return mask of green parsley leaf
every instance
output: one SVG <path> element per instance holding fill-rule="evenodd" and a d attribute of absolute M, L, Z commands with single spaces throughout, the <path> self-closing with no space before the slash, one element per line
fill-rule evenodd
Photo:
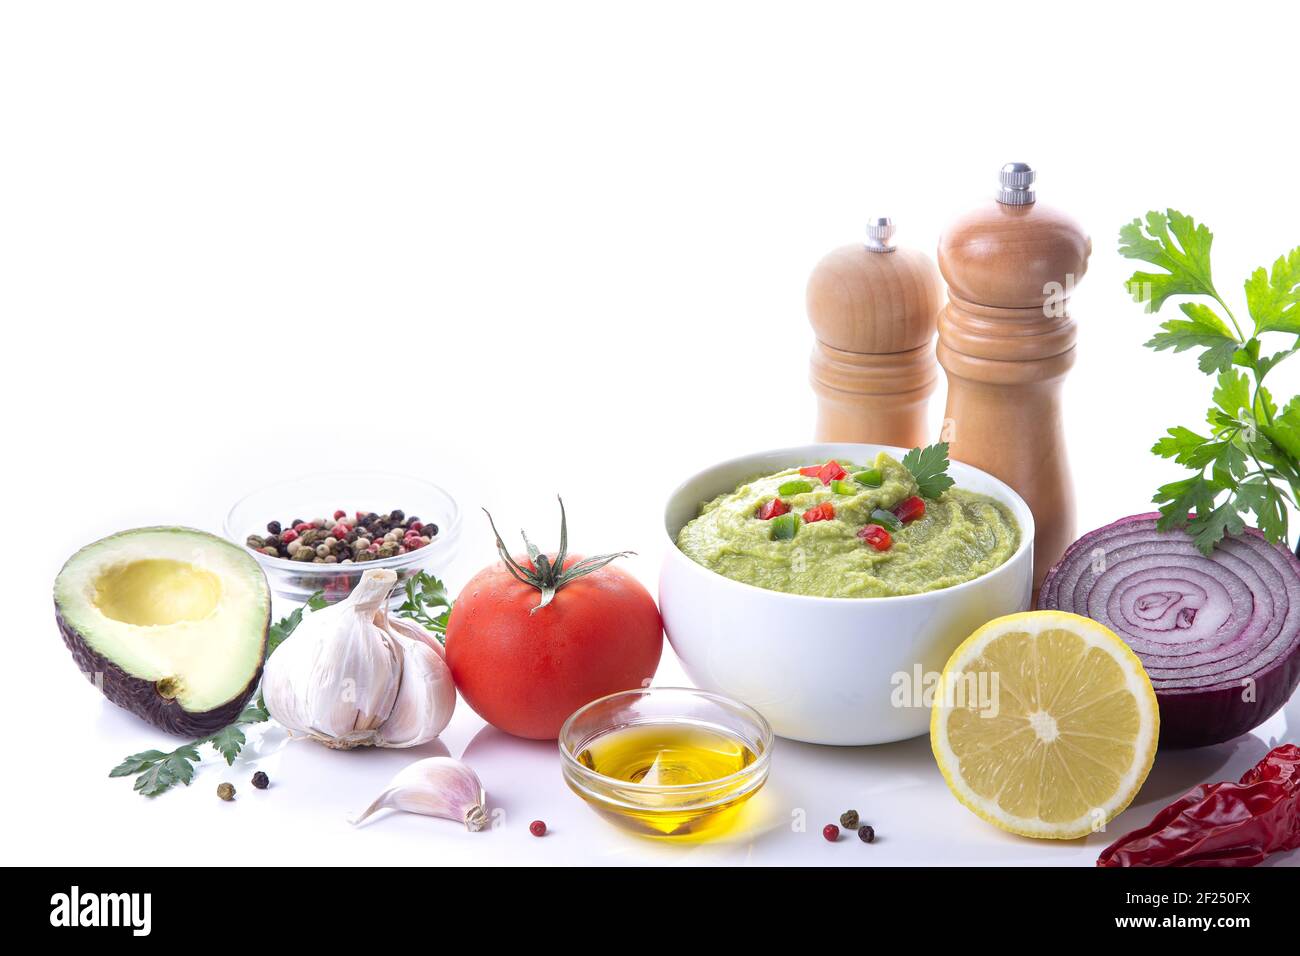
<path fill-rule="evenodd" d="M 1294 460 L 1300 460 L 1300 396 L 1291 399 L 1285 407 L 1280 415 L 1276 416 L 1272 424 L 1261 425 L 1260 430 L 1283 454 Z"/>
<path fill-rule="evenodd" d="M 1241 511 L 1250 511 L 1255 515 L 1259 529 L 1271 540 L 1288 540 L 1288 516 L 1285 498 L 1273 484 L 1264 477 L 1258 476 L 1242 482 L 1238 487 L 1235 498 L 1236 507 Z"/>
<path fill-rule="evenodd" d="M 244 734 L 237 725 L 232 724 L 212 735 L 209 741 L 218 752 L 225 758 L 228 765 L 232 765 L 235 759 L 241 751 L 246 739 Z"/>
<path fill-rule="evenodd" d="M 1280 362 L 1300 350 L 1300 339 L 1298 344 L 1289 349 L 1279 351 L 1271 355 L 1262 357 L 1256 356 L 1253 364 L 1258 380 L 1262 380 L 1267 373 Z"/>
<path fill-rule="evenodd" d="M 177 783 L 189 784 L 194 774 L 194 764 L 200 760 L 198 752 L 194 745 L 185 745 L 156 763 L 138 777 L 133 788 L 145 796 L 152 797 L 166 791 Z"/>
<path fill-rule="evenodd" d="M 271 718 L 266 708 L 260 691 L 256 698 L 247 704 L 234 723 L 241 724 L 248 724 L 264 722 Z"/>
<path fill-rule="evenodd" d="M 305 612 L 311 610 L 318 610 L 325 607 L 327 603 L 322 592 L 318 591 L 308 598 L 307 602 L 273 625 L 268 629 L 267 644 L 267 659 L 293 631 L 300 624 Z"/>
<path fill-rule="evenodd" d="M 1192 535 L 1193 542 L 1201 552 L 1208 555 L 1225 535 L 1235 535 L 1241 533 L 1246 525 L 1238 512 L 1235 498 L 1231 498 L 1212 510 L 1199 514 L 1187 524 L 1187 532 Z"/>
<path fill-rule="evenodd" d="M 922 448 L 914 448 L 906 453 L 902 462 L 916 480 L 920 496 L 931 499 L 938 499 L 955 481 L 946 473 L 949 466 L 949 446 L 947 442 L 941 442 Z"/>
<path fill-rule="evenodd" d="M 1212 474 L 1216 482 L 1227 488 L 1231 487 L 1246 474 L 1246 460 L 1245 453 L 1235 440 L 1231 439 L 1217 444 L 1216 453 L 1211 463 L 1212 467 Z"/>
<path fill-rule="evenodd" d="M 1230 369 L 1219 373 L 1217 378 L 1218 386 L 1213 393 L 1213 399 L 1218 408 L 1231 418 L 1236 419 L 1242 410 L 1250 410 L 1252 406 L 1250 379 L 1244 374 Z"/>
<path fill-rule="evenodd" d="M 1255 323 L 1256 335 L 1269 331 L 1300 334 L 1300 246 L 1278 259 L 1273 264 L 1271 275 L 1262 267 L 1258 268 L 1244 284 L 1249 311 Z"/>
<path fill-rule="evenodd" d="M 1169 208 L 1164 215 L 1154 211 L 1147 213 L 1144 234 L 1142 220 L 1136 219 L 1120 229 L 1119 253 L 1124 257 L 1147 262 L 1167 271 L 1161 273 L 1135 272 L 1128 281 L 1129 290 L 1135 300 L 1148 305 L 1151 311 L 1158 311 L 1169 296 L 1188 294 L 1215 295 L 1210 266 L 1210 252 L 1213 236 L 1205 225 L 1198 225 L 1189 217 Z"/>
<path fill-rule="evenodd" d="M 109 776 L 114 777 L 126 776 L 139 773 L 144 770 L 149 768 L 168 755 L 158 750 L 148 750 L 130 756 L 110 771 Z"/>
<path fill-rule="evenodd" d="M 1171 458 L 1181 464 L 1202 469 L 1218 454 L 1213 451 L 1205 458 L 1207 446 L 1217 445 L 1209 439 L 1181 426 L 1168 429 L 1167 435 L 1159 439 L 1152 447 L 1151 451 L 1162 458 Z"/>
<path fill-rule="evenodd" d="M 1157 333 L 1145 344 L 1156 351 L 1171 349 L 1176 353 L 1195 347 L 1206 348 L 1198 360 L 1198 364 L 1203 372 L 1224 371 L 1230 368 L 1241 344 L 1232 334 L 1214 310 L 1201 303 L 1183 303 L 1179 306 L 1189 319 L 1172 319 L 1162 323 L 1161 327 L 1164 331 Z"/>
<path fill-rule="evenodd" d="M 1207 479 L 1200 473 L 1188 478 L 1166 484 L 1159 488 L 1152 500 L 1160 506 L 1161 517 L 1156 524 L 1161 531 L 1184 527 L 1189 523 L 1191 513 L 1212 510 L 1215 498 L 1223 489 L 1218 483 Z"/>
<path fill-rule="evenodd" d="M 452 605 L 452 599 L 448 596 L 445 585 L 435 576 L 421 571 L 404 581 L 406 599 L 396 612 L 399 616 L 415 621 L 433 633 L 438 640 L 445 643 L 446 628 Z"/>

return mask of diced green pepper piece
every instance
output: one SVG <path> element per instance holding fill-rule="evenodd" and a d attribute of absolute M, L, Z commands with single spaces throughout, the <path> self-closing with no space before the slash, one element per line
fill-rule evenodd
<path fill-rule="evenodd" d="M 848 495 L 856 495 L 860 490 L 855 482 L 840 479 L 831 481 L 831 489 L 835 494 Z"/>
<path fill-rule="evenodd" d="M 877 508 L 872 513 L 872 520 L 892 531 L 896 531 L 902 528 L 903 524 L 899 518 L 890 511 Z"/>
<path fill-rule="evenodd" d="M 782 483 L 778 488 L 778 493 L 782 496 L 788 496 L 806 493 L 813 491 L 813 485 L 808 481 L 801 479 L 795 479 Z"/>
<path fill-rule="evenodd" d="M 790 512 L 771 519 L 771 540 L 789 540 L 795 537 L 802 522 L 800 516 L 794 512 Z"/>
<path fill-rule="evenodd" d="M 883 476 L 879 468 L 870 468 L 853 475 L 853 479 L 858 483 L 870 487 L 880 487 L 883 483 Z"/>

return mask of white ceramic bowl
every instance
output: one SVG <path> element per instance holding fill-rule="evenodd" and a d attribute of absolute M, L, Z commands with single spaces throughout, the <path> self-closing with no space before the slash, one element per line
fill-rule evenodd
<path fill-rule="evenodd" d="M 660 582 L 660 606 L 668 639 L 695 685 L 737 698 L 761 712 L 780 736 L 808 742 L 841 745 L 879 744 L 910 738 L 929 731 L 929 691 L 954 648 L 978 627 L 994 617 L 1027 609 L 1031 598 L 1034 522 L 1027 504 L 1003 482 L 973 467 L 953 461 L 949 472 L 958 487 L 989 495 L 1009 507 L 1021 530 L 1020 546 L 1004 564 L 977 579 L 949 588 L 915 595 L 877 598 L 824 598 L 777 592 L 731 580 L 690 560 L 674 543 L 682 526 L 698 515 L 701 504 L 758 476 L 834 458 L 855 463 L 871 462 L 881 450 L 901 459 L 905 450 L 888 446 L 856 444 L 816 444 L 756 453 L 716 464 L 687 479 L 670 495 L 663 520 L 668 541 Z"/>

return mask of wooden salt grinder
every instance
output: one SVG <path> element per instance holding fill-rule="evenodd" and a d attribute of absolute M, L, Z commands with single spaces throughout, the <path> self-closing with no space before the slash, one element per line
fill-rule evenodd
<path fill-rule="evenodd" d="M 982 469 L 1005 481 L 1027 501 L 1035 520 L 1034 589 L 1076 536 L 1075 500 L 1061 413 L 1061 388 L 1075 356 L 1076 327 L 1067 310 L 1068 297 L 1086 270 L 1091 241 L 1074 219 L 1035 201 L 1033 169 L 1021 162 L 1002 167 L 998 197 L 953 222 L 939 240 L 938 265 L 948 285 L 948 303 L 940 315 L 937 354 L 949 380 L 944 436 L 949 440 L 951 457 Z"/>
<path fill-rule="evenodd" d="M 893 246 L 894 227 L 890 219 L 874 219 L 867 228 L 867 242 L 839 247 L 824 257 L 813 270 L 807 286 L 807 312 L 817 340 L 811 358 L 811 384 L 818 398 L 817 441 L 869 442 L 910 448 L 927 443 L 927 402 L 938 378 L 932 347 L 942 288 L 937 268 L 925 252 Z"/>

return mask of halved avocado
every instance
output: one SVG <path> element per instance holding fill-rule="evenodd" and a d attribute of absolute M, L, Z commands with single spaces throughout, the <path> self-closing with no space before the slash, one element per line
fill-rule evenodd
<path fill-rule="evenodd" d="M 190 737 L 206 736 L 234 721 L 256 689 L 261 674 L 270 619 L 271 597 L 263 571 L 247 550 L 206 532 L 185 528 L 155 527 L 124 531 L 86 546 L 70 558 L 54 581 L 56 618 L 65 642 L 83 673 L 113 702 L 169 733 Z"/>

